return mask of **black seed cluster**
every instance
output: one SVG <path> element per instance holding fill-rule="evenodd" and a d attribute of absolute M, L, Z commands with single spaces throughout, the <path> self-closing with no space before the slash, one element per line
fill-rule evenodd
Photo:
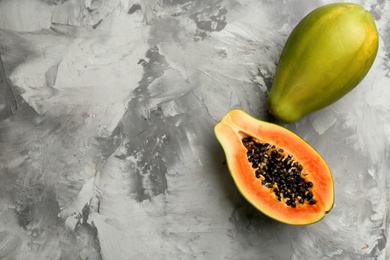
<path fill-rule="evenodd" d="M 261 180 L 261 184 L 270 189 L 272 189 L 277 199 L 284 202 L 288 206 L 295 207 L 299 204 L 304 204 L 305 202 L 313 206 L 316 202 L 312 192 L 313 183 L 309 181 L 306 181 L 304 177 L 308 173 L 304 173 L 302 165 L 294 160 L 293 156 L 285 152 L 284 150 L 272 145 L 255 141 L 252 137 L 244 137 L 242 141 L 247 150 L 247 158 L 249 162 L 255 170 L 255 176 Z"/>

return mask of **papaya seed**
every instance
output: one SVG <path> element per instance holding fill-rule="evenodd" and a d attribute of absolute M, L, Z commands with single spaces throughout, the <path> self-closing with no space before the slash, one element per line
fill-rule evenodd
<path fill-rule="evenodd" d="M 252 168 L 256 169 L 254 173 L 257 179 L 261 179 L 260 183 L 267 188 L 272 190 L 277 200 L 282 201 L 288 206 L 295 208 L 299 202 L 299 204 L 304 204 L 305 199 L 309 205 L 314 205 L 316 202 L 311 191 L 313 188 L 313 183 L 302 178 L 301 174 L 304 170 L 302 165 L 298 162 L 294 160 L 293 156 L 287 153 L 282 149 L 268 143 L 262 143 L 250 137 L 245 137 L 241 140 L 247 151 L 247 158 Z M 259 158 L 263 158 L 263 162 L 259 163 Z M 306 176 L 309 173 L 305 173 Z"/>

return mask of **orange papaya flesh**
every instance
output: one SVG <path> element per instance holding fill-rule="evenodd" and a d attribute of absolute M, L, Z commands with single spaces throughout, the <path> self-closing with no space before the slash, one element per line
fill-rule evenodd
<path fill-rule="evenodd" d="M 345 95 L 359 84 L 369 71 L 377 55 L 379 40 L 377 29 L 372 15 L 361 6 L 353 3 L 335 3 L 322 6 L 314 10 L 302 19 L 293 30 L 287 40 L 280 57 L 274 77 L 273 83 L 267 101 L 267 106 L 270 113 L 280 120 L 286 123 L 292 123 L 305 115 L 323 108 L 335 102 Z"/>
<path fill-rule="evenodd" d="M 235 109 L 228 112 L 214 128 L 215 134 L 224 150 L 229 170 L 238 189 L 245 199 L 264 214 L 280 222 L 293 225 L 306 225 L 320 221 L 333 207 L 334 199 L 333 180 L 330 170 L 323 158 L 306 142 L 297 135 L 283 127 L 256 119 L 241 110 Z M 254 153 L 259 153 L 260 162 L 254 164 Z M 290 178 L 292 171 L 294 176 Z M 255 146 L 264 148 L 253 148 Z"/>

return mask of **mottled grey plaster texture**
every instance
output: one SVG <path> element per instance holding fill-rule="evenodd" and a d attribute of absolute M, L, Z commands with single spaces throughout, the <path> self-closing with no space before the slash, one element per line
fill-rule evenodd
<path fill-rule="evenodd" d="M 283 125 L 298 134 L 320 152 L 328 163 L 335 181 L 335 202 L 333 210 L 320 222 L 307 226 L 289 226 L 270 219 L 258 212 L 240 195 L 226 167 L 224 154 L 212 131 L 214 126 L 231 108 L 241 108 L 257 118 L 268 120 L 265 104 L 279 57 L 287 37 L 298 21 L 315 8 L 335 1 L 218 0 L 0 0 L 0 259 L 102 259 L 106 260 L 143 259 L 371 259 L 385 260 L 390 257 L 389 238 L 390 98 L 390 3 L 383 0 L 353 0 L 373 13 L 380 37 L 378 56 L 370 72 L 357 88 L 331 106 L 306 116 L 293 124 Z"/>

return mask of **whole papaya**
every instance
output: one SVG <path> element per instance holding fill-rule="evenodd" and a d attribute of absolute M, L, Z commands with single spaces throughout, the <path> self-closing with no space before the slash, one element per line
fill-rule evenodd
<path fill-rule="evenodd" d="M 267 108 L 273 116 L 286 123 L 292 123 L 304 115 L 326 107 L 346 94 L 356 86 L 366 75 L 374 62 L 378 49 L 378 33 L 373 16 L 360 5 L 349 3 L 336 3 L 322 6 L 312 11 L 300 21 L 289 36 L 281 54 L 267 102 Z"/>

